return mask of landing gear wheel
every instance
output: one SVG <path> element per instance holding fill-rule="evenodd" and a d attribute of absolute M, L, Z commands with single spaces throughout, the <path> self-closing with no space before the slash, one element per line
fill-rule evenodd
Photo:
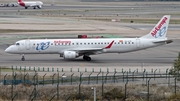
<path fill-rule="evenodd" d="M 28 7 L 25 7 L 26 10 Z"/>
<path fill-rule="evenodd" d="M 22 61 L 26 61 L 25 60 L 24 56 L 23 58 L 21 58 Z"/>
<path fill-rule="evenodd" d="M 87 61 L 91 61 L 91 57 L 87 57 L 86 61 L 87 59 Z"/>
<path fill-rule="evenodd" d="M 87 56 L 83 56 L 83 59 L 87 61 L 91 61 L 91 57 Z"/>
<path fill-rule="evenodd" d="M 86 60 L 87 56 L 83 56 L 83 59 Z"/>
<path fill-rule="evenodd" d="M 24 61 L 25 61 L 25 58 L 23 53 L 22 56 L 21 60 Z"/>
<path fill-rule="evenodd" d="M 36 7 L 33 8 L 36 9 Z"/>

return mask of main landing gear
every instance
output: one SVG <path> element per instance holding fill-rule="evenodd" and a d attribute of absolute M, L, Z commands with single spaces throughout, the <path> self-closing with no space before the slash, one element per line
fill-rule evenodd
<path fill-rule="evenodd" d="M 25 61 L 25 58 L 23 53 L 22 56 L 21 60 L 24 61 Z"/>
<path fill-rule="evenodd" d="M 83 59 L 87 61 L 91 61 L 91 57 L 87 56 L 85 56 L 84 54 Z"/>

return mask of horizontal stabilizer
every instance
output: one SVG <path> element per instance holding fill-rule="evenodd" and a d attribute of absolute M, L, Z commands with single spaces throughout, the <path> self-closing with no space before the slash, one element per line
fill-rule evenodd
<path fill-rule="evenodd" d="M 171 40 L 165 40 L 163 41 L 155 41 L 152 43 L 164 43 L 168 44 L 174 42 Z"/>

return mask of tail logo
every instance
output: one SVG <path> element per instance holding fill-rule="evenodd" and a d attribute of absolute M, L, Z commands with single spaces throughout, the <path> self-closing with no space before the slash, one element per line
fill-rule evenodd
<path fill-rule="evenodd" d="M 167 20 L 167 17 L 164 17 L 164 18 L 157 27 L 155 27 L 154 31 L 153 30 L 151 34 L 152 36 L 155 37 L 155 38 L 162 37 L 166 33 L 166 26 L 165 27 L 161 28 L 166 23 Z M 158 32 L 158 35 L 157 32 Z M 158 31 L 159 31 L 159 32 Z"/>

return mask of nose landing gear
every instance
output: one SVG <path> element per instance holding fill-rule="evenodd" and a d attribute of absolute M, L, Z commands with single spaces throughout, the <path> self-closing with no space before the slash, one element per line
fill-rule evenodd
<path fill-rule="evenodd" d="M 25 61 L 25 58 L 23 53 L 22 56 L 21 60 L 24 61 Z"/>

